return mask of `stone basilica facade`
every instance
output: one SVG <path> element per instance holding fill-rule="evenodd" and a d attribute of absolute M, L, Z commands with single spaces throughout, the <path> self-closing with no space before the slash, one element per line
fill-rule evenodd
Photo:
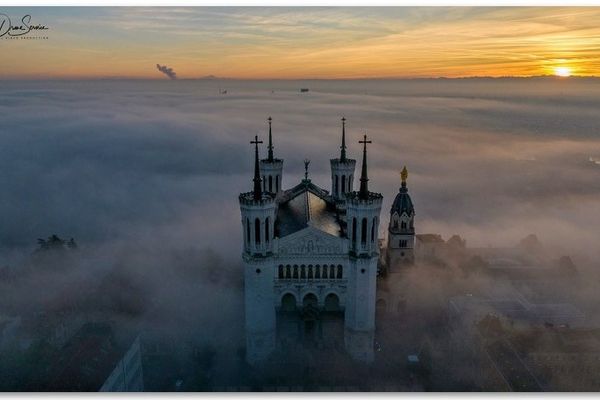
<path fill-rule="evenodd" d="M 268 157 L 260 160 L 258 136 L 251 142 L 255 147 L 253 190 L 239 195 L 243 233 L 243 259 L 245 278 L 245 304 L 246 358 L 249 363 L 254 364 L 264 361 L 279 347 L 298 341 L 328 343 L 338 346 L 341 342 L 346 350 L 354 359 L 369 362 L 373 360 L 377 282 L 380 271 L 393 272 L 413 262 L 414 234 L 414 209 L 406 187 L 406 167 L 402 172 L 402 186 L 392 205 L 388 230 L 387 247 L 380 249 L 378 235 L 383 195 L 370 191 L 368 185 L 367 144 L 371 143 L 365 135 L 359 143 L 363 145 L 359 190 L 354 190 L 356 160 L 347 157 L 345 119 L 342 119 L 342 142 L 339 157 L 331 159 L 331 191 L 318 187 L 308 177 L 308 171 L 298 184 L 287 190 L 282 189 L 284 160 L 274 157 L 271 122 L 269 117 Z"/>

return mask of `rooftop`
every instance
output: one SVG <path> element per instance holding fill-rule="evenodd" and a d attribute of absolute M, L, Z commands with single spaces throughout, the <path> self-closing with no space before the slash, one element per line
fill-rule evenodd
<path fill-rule="evenodd" d="M 342 227 L 341 222 L 337 215 L 335 205 L 327 192 L 312 183 L 308 180 L 305 180 L 295 187 L 284 192 L 281 199 L 279 206 L 276 224 L 276 231 L 279 237 L 283 237 L 303 229 L 310 225 L 320 230 L 335 236 L 342 236 Z"/>
<path fill-rule="evenodd" d="M 123 338 L 118 338 L 110 324 L 106 323 L 86 323 L 77 333 L 61 350 L 59 355 L 50 369 L 51 375 L 47 390 L 54 391 L 98 391 L 123 356 L 133 340 L 130 334 Z"/>

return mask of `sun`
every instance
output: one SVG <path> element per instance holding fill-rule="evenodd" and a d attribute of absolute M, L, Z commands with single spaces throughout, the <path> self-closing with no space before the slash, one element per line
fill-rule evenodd
<path fill-rule="evenodd" d="M 571 76 L 571 69 L 568 67 L 555 67 L 554 70 L 554 75 L 556 76 L 563 77 L 567 77 Z"/>

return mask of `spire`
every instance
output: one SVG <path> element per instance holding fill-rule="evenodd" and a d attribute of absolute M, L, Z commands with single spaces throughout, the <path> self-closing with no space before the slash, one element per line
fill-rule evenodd
<path fill-rule="evenodd" d="M 364 144 L 363 153 L 362 169 L 361 173 L 360 184 L 359 199 L 365 200 L 369 198 L 368 184 L 367 167 L 367 146 L 366 148 L 367 143 L 371 143 L 373 142 L 367 139 L 366 133 L 364 136 L 364 140 L 358 142 Z"/>
<path fill-rule="evenodd" d="M 346 154 L 345 133 L 345 122 L 346 120 L 344 116 L 341 120 L 342 122 L 342 140 L 341 151 L 340 160 L 341 162 L 345 162 L 347 161 Z"/>
<path fill-rule="evenodd" d="M 272 119 L 269 115 L 268 119 L 269 127 L 269 133 L 268 152 L 268 160 L 271 164 L 274 160 L 273 150 L 272 137 L 272 131 L 271 127 L 272 121 Z"/>
<path fill-rule="evenodd" d="M 258 201 L 262 199 L 261 181 L 259 167 L 258 144 L 262 144 L 263 142 L 258 140 L 258 136 L 255 134 L 255 140 L 250 142 L 251 144 L 255 144 L 255 165 L 253 183 L 254 181 L 254 187 L 253 191 L 254 195 L 254 200 Z"/>
<path fill-rule="evenodd" d="M 400 173 L 402 182 L 401 185 L 401 192 L 403 188 L 404 190 L 405 192 L 406 190 L 406 183 L 408 175 L 408 171 L 405 165 Z"/>

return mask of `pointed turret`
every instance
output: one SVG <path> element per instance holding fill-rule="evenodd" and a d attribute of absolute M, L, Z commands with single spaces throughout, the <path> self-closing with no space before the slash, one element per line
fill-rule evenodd
<path fill-rule="evenodd" d="M 341 118 L 342 124 L 342 137 L 340 149 L 341 149 L 339 158 L 330 159 L 331 167 L 332 182 L 331 189 L 331 193 L 333 197 L 338 203 L 340 210 L 343 210 L 343 205 L 342 203 L 345 199 L 346 194 L 353 192 L 354 172 L 356 160 L 348 158 L 346 152 L 345 127 L 346 117 Z"/>
<path fill-rule="evenodd" d="M 269 129 L 268 154 L 268 156 L 267 160 L 272 163 L 274 160 L 273 152 L 272 135 L 272 119 L 269 115 L 268 119 Z"/>
<path fill-rule="evenodd" d="M 363 152 L 362 170 L 361 171 L 360 185 L 359 198 L 366 201 L 369 197 L 368 185 L 367 162 L 367 149 L 366 145 L 373 142 L 367 139 L 366 133 L 363 140 L 358 142 L 364 145 Z"/>
<path fill-rule="evenodd" d="M 389 272 L 401 271 L 401 265 L 412 265 L 414 262 L 414 251 L 415 237 L 414 220 L 415 212 L 411 197 L 408 192 L 407 183 L 408 171 L 405 165 L 401 172 L 401 186 L 398 193 L 395 198 L 390 211 L 390 219 L 388 231 L 388 235 L 386 257 L 386 267 Z"/>
<path fill-rule="evenodd" d="M 272 132 L 272 119 L 269 115 L 268 119 L 268 126 L 269 124 L 268 144 L 267 148 L 268 152 L 267 158 L 260 160 L 260 172 L 263 182 L 263 191 L 276 194 L 281 192 L 282 188 L 281 185 L 283 164 L 283 160 L 276 158 L 275 159 Z"/>
<path fill-rule="evenodd" d="M 262 181 L 260 171 L 258 145 L 264 142 L 258 140 L 257 134 L 250 143 L 255 146 L 255 152 L 253 186 L 253 190 L 240 194 L 239 198 L 245 237 L 244 244 L 244 249 L 247 254 L 260 254 L 265 255 L 271 251 L 271 239 L 273 235 L 274 220 L 277 205 L 275 199 L 275 195 L 262 189 Z"/>
<path fill-rule="evenodd" d="M 340 162 L 345 163 L 347 162 L 346 152 L 345 135 L 345 122 L 346 120 L 344 116 L 341 120 L 342 122 L 342 142 L 341 147 Z"/>
<path fill-rule="evenodd" d="M 255 134 L 255 140 L 250 142 L 251 144 L 255 144 L 255 161 L 254 176 L 253 180 L 254 184 L 253 193 L 254 200 L 260 201 L 262 197 L 261 181 L 259 163 L 258 148 L 258 144 L 262 144 L 263 142 L 258 140 L 258 136 Z"/>

